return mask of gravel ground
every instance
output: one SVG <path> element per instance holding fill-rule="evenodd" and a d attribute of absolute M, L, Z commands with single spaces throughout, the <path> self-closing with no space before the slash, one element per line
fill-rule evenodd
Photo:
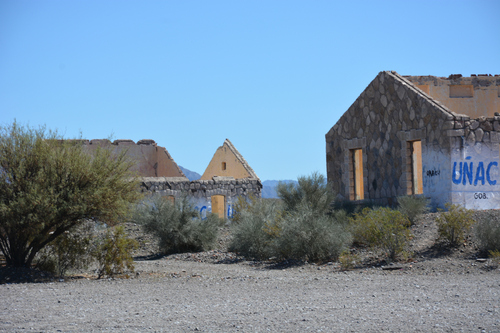
<path fill-rule="evenodd" d="M 446 274 L 427 272 L 427 275 L 409 270 L 385 271 L 379 268 L 346 272 L 335 271 L 333 267 L 309 265 L 284 269 L 273 269 L 245 264 L 208 264 L 165 258 L 160 260 L 137 262 L 139 275 L 133 279 L 99 280 L 75 279 L 68 282 L 13 284 L 0 285 L 1 304 L 0 309 L 0 330 L 13 332 L 22 331 L 66 332 L 111 331 L 123 332 L 144 331 L 187 332 L 192 331 L 215 332 L 236 332 L 291 331 L 322 332 L 339 331 L 435 332 L 476 331 L 500 332 L 500 281 L 498 271 L 477 271 L 467 274 Z"/>
<path fill-rule="evenodd" d="M 445 249 L 436 243 L 437 231 L 433 214 L 426 214 L 413 228 L 412 250 L 415 254 L 411 260 L 390 265 L 384 262 L 378 253 L 354 249 L 361 260 L 353 271 L 342 272 L 338 263 L 333 262 L 318 264 L 299 262 L 260 262 L 246 261 L 236 254 L 225 251 L 230 237 L 229 230 L 224 228 L 217 250 L 199 253 L 179 254 L 161 257 L 155 255 L 156 247 L 154 239 L 140 233 L 138 226 L 128 225 L 127 230 L 142 243 L 136 254 L 136 273 L 129 278 L 96 280 L 92 271 L 79 272 L 71 278 L 42 283 L 9 283 L 8 276 L 0 271 L 0 301 L 0 331 L 76 332 L 105 331 L 128 332 L 156 331 L 165 332 L 239 332 L 288 331 L 323 332 L 337 331 L 434 332 L 500 332 L 500 268 L 489 260 L 482 260 L 471 237 L 461 247 L 451 250 Z M 38 275 L 35 281 L 45 280 Z"/>

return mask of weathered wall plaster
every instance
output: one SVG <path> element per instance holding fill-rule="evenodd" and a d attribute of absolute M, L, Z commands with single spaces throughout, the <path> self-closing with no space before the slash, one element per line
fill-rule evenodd
<path fill-rule="evenodd" d="M 434 207 L 443 207 L 446 203 L 451 201 L 451 185 L 450 181 L 451 175 L 451 171 L 449 165 L 449 152 L 444 152 L 438 147 L 433 146 L 431 147 L 427 147 L 422 153 L 423 166 L 422 170 L 423 174 L 424 195 L 427 197 L 432 198 L 432 203 Z"/>
<path fill-rule="evenodd" d="M 185 177 L 185 176 L 165 148 L 157 145 L 154 140 L 141 140 L 136 143 L 131 140 L 116 140 L 112 143 L 108 140 L 86 140 L 86 149 L 91 151 L 97 149 L 97 147 L 103 147 L 112 149 L 114 153 L 120 153 L 126 150 L 127 152 L 127 156 L 134 161 L 134 166 L 132 170 L 136 172 L 138 176 L 145 177 Z"/>
<path fill-rule="evenodd" d="M 500 163 L 499 148 L 500 144 L 498 142 L 492 143 L 478 142 L 472 145 L 462 142 L 452 151 L 450 168 L 452 171 L 452 186 L 451 193 L 452 197 L 451 202 L 459 204 L 471 209 L 498 209 L 500 206 Z M 456 142 L 465 141 L 461 136 Z"/>
<path fill-rule="evenodd" d="M 253 170 L 249 166 L 242 156 L 234 147 L 230 141 L 226 139 L 222 146 L 218 147 L 212 159 L 200 179 L 203 180 L 211 180 L 212 178 L 217 176 L 222 177 L 232 177 L 236 179 L 251 178 L 257 178 Z"/>
<path fill-rule="evenodd" d="M 421 88 L 426 93 L 443 104 L 449 109 L 456 113 L 470 116 L 472 118 L 477 118 L 481 116 L 489 117 L 493 117 L 495 112 L 500 112 L 500 99 L 499 95 L 500 81 L 500 76 L 481 76 L 463 77 L 460 75 L 451 75 L 447 78 L 431 76 L 405 76 L 405 78 Z"/>

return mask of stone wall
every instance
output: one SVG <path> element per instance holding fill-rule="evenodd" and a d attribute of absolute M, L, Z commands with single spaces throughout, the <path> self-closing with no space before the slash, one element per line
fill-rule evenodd
<path fill-rule="evenodd" d="M 222 195 L 225 197 L 227 217 L 231 219 L 234 205 L 239 197 L 249 198 L 249 196 L 261 197 L 262 184 L 260 180 L 255 178 L 237 179 L 229 179 L 229 177 L 216 177 L 212 180 L 201 180 L 189 181 L 184 178 L 147 177 L 142 179 L 140 185 L 143 192 L 147 192 L 151 194 L 158 194 L 162 196 L 171 196 L 175 198 L 179 198 L 183 195 L 188 195 L 190 199 L 203 215 L 212 211 L 211 206 L 211 197 L 215 195 Z"/>
<path fill-rule="evenodd" d="M 455 113 L 395 72 L 381 72 L 368 86 L 335 125 L 326 135 L 327 166 L 328 180 L 332 183 L 340 198 L 349 199 L 350 180 L 349 153 L 352 149 L 363 149 L 363 177 L 365 198 L 380 204 L 391 204 L 397 196 L 411 194 L 410 174 L 407 161 L 407 142 L 420 140 L 422 144 L 422 166 L 423 194 L 431 199 L 434 206 L 442 207 L 447 202 L 462 204 L 468 208 L 483 209 L 500 207 L 500 177 L 499 173 L 500 133 L 500 116 L 472 118 L 469 116 Z M 500 82 L 490 78 L 488 82 Z M 415 83 L 424 83 L 424 79 Z"/>
<path fill-rule="evenodd" d="M 328 179 L 341 199 L 349 199 L 349 150 L 359 148 L 363 148 L 363 176 L 365 199 L 370 199 L 381 204 L 392 204 L 395 197 L 408 194 L 409 183 L 406 156 L 406 141 L 421 140 L 424 176 L 427 170 L 442 170 L 433 174 L 432 180 L 424 180 L 424 192 L 429 193 L 436 197 L 449 196 L 451 174 L 449 166 L 450 144 L 450 138 L 443 134 L 454 126 L 454 115 L 438 102 L 427 97 L 416 87 L 395 72 L 381 72 L 368 86 L 326 135 L 327 169 Z"/>

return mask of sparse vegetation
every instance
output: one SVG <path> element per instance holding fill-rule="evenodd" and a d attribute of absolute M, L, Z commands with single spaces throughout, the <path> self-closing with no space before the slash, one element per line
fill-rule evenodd
<path fill-rule="evenodd" d="M 328 185 L 324 176 L 314 171 L 311 176 L 304 176 L 298 177 L 298 184 L 290 183 L 278 183 L 277 190 L 278 197 L 284 202 L 284 210 L 288 212 L 298 211 L 305 206 L 309 207 L 316 216 L 328 214 L 331 210 L 331 206 L 335 196 L 329 185 Z"/>
<path fill-rule="evenodd" d="M 160 196 L 155 196 L 139 205 L 136 210 L 133 217 L 133 221 L 142 225 L 145 231 L 155 235 L 159 238 L 159 245 L 160 251 L 166 254 L 185 252 L 194 252 L 212 249 L 217 239 L 218 229 L 224 222 L 219 217 L 213 214 L 208 214 L 206 219 L 202 219 L 197 211 L 186 196 L 178 199 L 173 203 Z"/>
<path fill-rule="evenodd" d="M 229 248 L 230 251 L 238 252 L 248 257 L 259 259 L 265 259 L 274 256 L 274 241 L 280 234 L 280 217 L 282 213 L 282 206 L 280 202 L 275 200 L 261 199 L 254 199 L 252 203 L 240 210 L 238 214 L 239 218 L 238 224 L 233 225 L 233 238 Z"/>
<path fill-rule="evenodd" d="M 93 259 L 91 255 L 90 250 L 94 236 L 94 223 L 87 220 L 87 222 L 63 234 L 39 252 L 35 260 L 36 267 L 42 270 L 50 272 L 59 276 L 64 276 L 69 269 L 78 269 L 87 268 L 89 264 Z"/>
<path fill-rule="evenodd" d="M 451 246 L 456 246 L 463 242 L 467 232 L 469 232 L 471 227 L 475 222 L 472 215 L 473 212 L 459 205 L 453 204 L 446 204 L 445 206 L 447 210 L 442 212 L 436 219 L 438 226 L 438 231 L 441 239 Z"/>
<path fill-rule="evenodd" d="M 356 213 L 360 213 L 363 209 L 367 208 L 374 209 L 378 206 L 371 201 L 371 200 L 366 199 L 361 201 L 340 200 L 336 200 L 333 204 L 333 208 L 334 212 L 339 211 L 344 211 L 348 216 L 352 216 Z"/>
<path fill-rule="evenodd" d="M 500 251 L 500 217 L 496 214 L 490 211 L 486 213 L 486 216 L 483 215 L 481 219 L 480 218 L 475 227 L 475 236 L 481 250 L 486 252 L 487 251 Z"/>
<path fill-rule="evenodd" d="M 343 251 L 339 257 L 340 268 L 344 271 L 352 269 L 355 267 L 356 263 L 359 259 L 357 255 L 353 254 L 347 249 Z"/>
<path fill-rule="evenodd" d="M 231 220 L 233 224 L 236 224 L 240 222 L 242 212 L 249 211 L 253 205 L 256 205 L 258 200 L 255 196 L 251 194 L 248 198 L 246 198 L 242 196 L 238 196 L 238 197 L 234 206 L 234 210 L 233 215 Z"/>
<path fill-rule="evenodd" d="M 500 250 L 490 250 L 489 252 L 489 256 L 494 264 L 498 266 L 499 264 L 500 266 Z"/>
<path fill-rule="evenodd" d="M 126 268 L 133 272 L 134 270 L 134 266 L 133 259 L 131 255 L 132 251 L 138 247 L 138 243 L 134 240 L 128 238 L 122 225 L 117 227 L 108 229 L 104 238 L 100 239 L 96 245 L 92 253 L 98 264 L 98 279 L 104 276 L 112 277 L 114 275 L 123 273 Z"/>
<path fill-rule="evenodd" d="M 423 196 L 403 196 L 397 198 L 398 204 L 398 210 L 409 220 L 411 225 L 414 225 L 418 216 L 424 214 L 428 213 L 430 210 L 429 206 L 430 200 Z"/>
<path fill-rule="evenodd" d="M 317 261 L 332 259 L 337 259 L 341 252 L 350 241 L 350 236 L 344 227 L 345 223 L 339 219 L 346 216 L 345 213 L 331 214 L 331 203 L 334 196 L 322 175 L 314 173 L 308 177 L 299 177 L 298 184 L 279 184 L 277 190 L 278 195 L 282 201 L 282 205 L 277 202 L 267 201 L 263 199 L 253 202 L 240 212 L 240 220 L 234 231 L 234 238 L 231 246 L 232 250 L 257 258 L 274 257 L 282 259 L 293 259 Z"/>
<path fill-rule="evenodd" d="M 12 125 L 0 128 L 0 249 L 4 254 L 8 266 L 30 267 L 37 253 L 63 235 L 89 220 L 99 220 L 111 224 L 121 221 L 129 212 L 130 204 L 138 199 L 137 183 L 130 171 L 133 163 L 126 158 L 126 152 L 115 154 L 110 149 L 97 149 L 91 155 L 85 150 L 81 140 L 64 140 L 56 133 L 48 131 L 44 128 L 36 129 L 21 126 L 14 122 Z"/>
<path fill-rule="evenodd" d="M 355 214 L 351 221 L 351 230 L 355 244 L 382 249 L 386 252 L 389 259 L 394 260 L 404 251 L 408 244 L 411 234 L 409 228 L 410 224 L 407 218 L 399 211 L 383 207 L 374 209 L 366 208 L 360 213 Z"/>
<path fill-rule="evenodd" d="M 297 207 L 293 212 L 286 212 L 280 225 L 279 237 L 275 239 L 275 251 L 277 257 L 285 259 L 305 259 L 311 261 L 323 261 L 332 259 L 336 260 L 342 251 L 350 242 L 351 238 L 349 233 L 345 230 L 344 226 L 329 215 L 318 215 L 314 209 L 306 205 Z"/>

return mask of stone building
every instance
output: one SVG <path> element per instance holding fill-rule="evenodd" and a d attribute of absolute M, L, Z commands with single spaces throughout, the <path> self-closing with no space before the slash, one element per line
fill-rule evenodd
<path fill-rule="evenodd" d="M 145 191 L 154 192 L 173 200 L 177 197 L 186 194 L 190 196 L 191 200 L 196 206 L 202 216 L 210 212 L 217 214 L 222 218 L 232 218 L 234 205 L 238 197 L 248 198 L 250 196 L 261 197 L 262 184 L 259 178 L 247 162 L 230 141 L 226 139 L 222 146 L 217 149 L 212 159 L 201 178 L 198 180 L 190 181 L 186 178 L 172 177 L 174 178 L 162 177 L 153 177 L 143 178 L 142 187 Z"/>
<path fill-rule="evenodd" d="M 423 195 L 430 198 L 434 207 L 441 207 L 447 202 L 459 204 L 472 209 L 500 208 L 500 174 L 499 169 L 500 137 L 500 76 L 474 75 L 468 78 L 453 74 L 447 78 L 428 76 L 402 76 L 392 70 L 379 73 L 326 135 L 327 176 L 339 198 L 347 200 L 372 200 L 381 204 L 393 204 L 396 197 L 406 195 Z"/>
<path fill-rule="evenodd" d="M 133 171 L 141 178 L 140 184 L 142 191 L 160 195 L 173 202 L 182 195 L 187 195 L 203 216 L 211 212 L 218 214 L 222 218 L 231 218 L 233 214 L 233 206 L 238 197 L 242 196 L 246 198 L 250 196 L 261 197 L 262 183 L 251 167 L 230 141 L 226 139 L 223 145 L 218 148 L 212 159 L 200 180 L 189 181 L 165 148 L 157 145 L 154 140 L 141 140 L 136 143 L 131 140 L 116 140 L 112 142 L 108 140 L 83 140 L 86 150 L 91 151 L 101 147 L 112 149 L 116 154 L 125 150 L 134 163 Z"/>

